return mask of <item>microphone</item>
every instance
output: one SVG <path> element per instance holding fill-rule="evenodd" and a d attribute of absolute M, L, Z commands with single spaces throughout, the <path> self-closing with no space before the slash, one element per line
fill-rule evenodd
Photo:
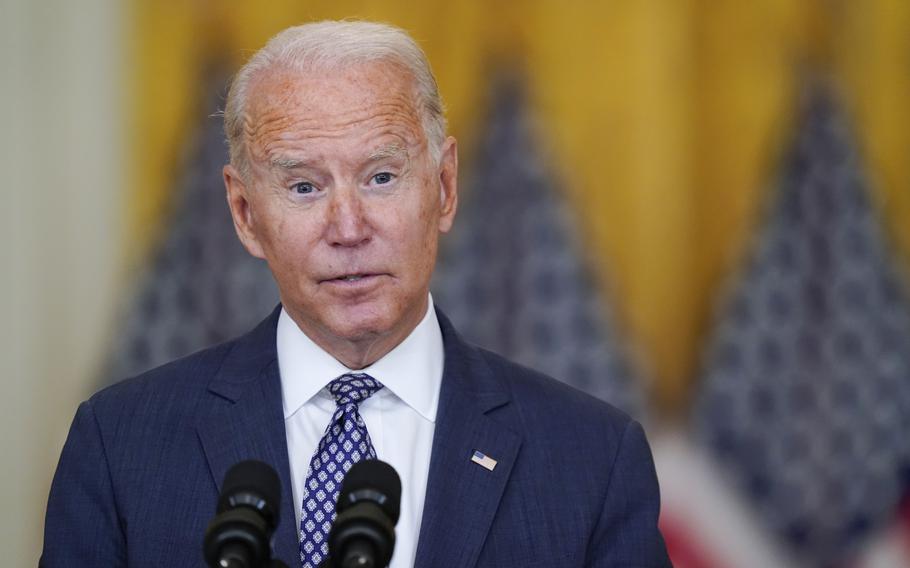
<path fill-rule="evenodd" d="M 214 568 L 264 568 L 271 565 L 270 537 L 278 524 L 281 488 L 279 477 L 273 468 L 261 461 L 248 460 L 237 463 L 229 469 L 225 476 L 215 518 L 211 521 L 206 531 L 203 549 L 207 564 Z"/>
<path fill-rule="evenodd" d="M 390 562 L 395 542 L 394 527 L 398 520 L 400 512 L 401 484 L 399 476 L 389 464 L 378 460 L 366 460 L 354 464 L 345 477 L 336 506 L 337 516 L 329 535 L 329 555 L 332 568 L 385 568 Z"/>

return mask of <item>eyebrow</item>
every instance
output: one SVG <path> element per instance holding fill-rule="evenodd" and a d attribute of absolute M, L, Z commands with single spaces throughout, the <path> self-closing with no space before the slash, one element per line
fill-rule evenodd
<path fill-rule="evenodd" d="M 372 162 L 394 157 L 402 156 L 406 158 L 409 156 L 407 148 L 397 144 L 391 144 L 379 148 L 375 151 L 371 152 L 367 159 Z M 279 156 L 270 160 L 269 165 L 274 168 L 278 168 L 288 170 L 301 168 L 309 166 L 311 163 L 304 159 L 284 156 Z"/>
<path fill-rule="evenodd" d="M 302 159 L 286 157 L 277 157 L 270 160 L 270 166 L 285 169 L 297 169 L 308 165 L 308 162 Z"/>
<path fill-rule="evenodd" d="M 368 161 L 376 161 L 392 157 L 397 157 L 402 155 L 406 158 L 409 156 L 406 148 L 397 144 L 389 144 L 391 145 L 384 146 L 372 152 L 368 157 Z"/>

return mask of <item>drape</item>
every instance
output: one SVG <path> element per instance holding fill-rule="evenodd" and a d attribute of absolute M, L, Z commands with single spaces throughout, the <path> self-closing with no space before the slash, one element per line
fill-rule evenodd
<path fill-rule="evenodd" d="M 684 407 L 699 360 L 713 305 L 725 276 L 737 266 L 771 190 L 803 91 L 818 81 L 832 86 L 849 112 L 876 198 L 899 259 L 910 259 L 910 161 L 904 157 L 910 145 L 910 6 L 902 0 L 868 0 L 863 2 L 691 0 L 563 1 L 397 0 L 270 1 L 200 0 L 193 2 L 133 0 L 129 40 L 127 122 L 130 137 L 127 212 L 130 261 L 137 263 L 160 236 L 186 134 L 212 109 L 201 107 L 204 74 L 232 72 L 273 34 L 289 25 L 325 18 L 363 18 L 388 22 L 406 28 L 424 48 L 438 77 L 452 132 L 461 141 L 463 169 L 469 172 L 472 142 L 481 124 L 492 75 L 505 72 L 522 75 L 537 122 L 538 140 L 581 225 L 587 256 L 630 337 L 638 344 L 655 381 L 656 401 L 665 411 Z"/>

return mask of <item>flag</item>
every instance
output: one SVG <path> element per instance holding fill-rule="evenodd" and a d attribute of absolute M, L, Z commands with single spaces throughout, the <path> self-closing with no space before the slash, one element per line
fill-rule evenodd
<path fill-rule="evenodd" d="M 737 486 L 762 524 L 785 544 L 802 566 L 822 567 L 850 565 L 872 535 L 894 522 L 910 474 L 910 312 L 905 296 L 906 288 L 887 243 L 845 119 L 833 98 L 818 89 L 809 99 L 793 149 L 788 155 L 766 219 L 737 282 L 726 298 L 710 343 L 704 375 L 694 408 L 694 432 L 728 478 Z"/>
<path fill-rule="evenodd" d="M 661 512 L 659 525 L 675 568 L 799 568 L 797 562 L 768 529 L 752 513 L 749 504 L 724 475 L 702 446 L 693 442 L 685 433 L 673 430 L 663 430 L 650 437 L 661 491 Z"/>
<path fill-rule="evenodd" d="M 519 82 L 502 80 L 494 85 L 491 108 L 451 236 L 446 242 L 433 288 L 436 301 L 469 340 L 610 402 L 639 417 L 643 410 L 642 392 L 631 367 L 628 348 L 611 329 L 612 314 L 599 299 L 592 276 L 584 264 L 577 225 L 557 188 L 534 141 L 534 132 Z"/>
<path fill-rule="evenodd" d="M 130 376 L 211 345 L 228 340 L 249 330 L 272 310 L 278 302 L 277 289 L 265 263 L 250 256 L 241 245 L 235 233 L 225 196 L 221 173 L 223 166 L 228 160 L 221 119 L 214 115 L 221 97 L 217 96 L 203 104 L 198 115 L 206 117 L 188 138 L 188 149 L 176 187 L 171 216 L 165 220 L 164 235 L 148 266 L 138 280 L 136 292 L 123 311 L 122 322 L 111 353 L 104 379 L 109 383 Z M 207 92 L 221 94 L 223 81 L 212 81 Z"/>
<path fill-rule="evenodd" d="M 856 562 L 851 565 L 856 568 L 904 568 L 910 565 L 910 499 L 905 498 L 899 510 L 897 519 L 888 527 L 874 535 L 871 543 L 863 549 Z"/>
<path fill-rule="evenodd" d="M 486 455 L 479 451 L 475 450 L 472 455 L 471 461 L 481 466 L 490 471 L 493 471 L 498 462 L 492 458 Z"/>

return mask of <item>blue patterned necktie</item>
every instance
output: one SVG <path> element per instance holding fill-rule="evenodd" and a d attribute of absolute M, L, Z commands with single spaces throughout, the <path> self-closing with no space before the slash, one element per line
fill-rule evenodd
<path fill-rule="evenodd" d="M 303 490 L 302 501 L 300 553 L 302 568 L 316 568 L 328 557 L 328 535 L 336 515 L 335 506 L 344 476 L 354 463 L 367 459 L 376 459 L 376 453 L 359 410 L 359 404 L 383 388 L 382 384 L 368 375 L 361 373 L 344 374 L 328 384 L 328 389 L 335 399 L 337 407 L 311 460 Z"/>

